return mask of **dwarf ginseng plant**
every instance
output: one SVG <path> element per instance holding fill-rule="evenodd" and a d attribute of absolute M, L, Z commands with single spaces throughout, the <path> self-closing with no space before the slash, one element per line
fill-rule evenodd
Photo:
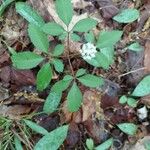
<path fill-rule="evenodd" d="M 104 79 L 88 73 L 85 69 L 81 68 L 75 72 L 72 65 L 69 57 L 70 49 L 70 40 L 82 42 L 83 44 L 82 48 L 79 51 L 82 57 L 86 62 L 95 67 L 100 67 L 104 69 L 109 69 L 110 65 L 114 62 L 114 53 L 115 45 L 121 38 L 123 32 L 118 30 L 106 31 L 101 31 L 96 38 L 91 30 L 99 23 L 94 19 L 90 18 L 86 18 L 79 21 L 72 27 L 70 29 L 70 24 L 72 20 L 73 16 L 73 8 L 70 0 L 56 0 L 55 3 L 56 12 L 63 23 L 63 25 L 55 22 L 50 22 L 46 23 L 41 16 L 26 3 L 22 2 L 16 2 L 16 11 L 21 15 L 29 22 L 28 29 L 28 33 L 31 41 L 38 51 L 35 52 L 27 51 L 16 53 L 12 48 L 8 47 L 9 50 L 12 54 L 11 58 L 14 66 L 19 69 L 32 69 L 40 64 L 41 68 L 37 75 L 37 90 L 42 91 L 49 85 L 53 75 L 53 67 L 58 73 L 62 73 L 65 69 L 61 56 L 66 49 L 68 53 L 68 57 L 67 57 L 70 67 L 71 73 L 63 76 L 61 80 L 57 81 L 52 87 L 51 85 L 51 90 L 44 104 L 43 111 L 49 114 L 56 110 L 60 102 L 63 91 L 67 90 L 69 87 L 67 98 L 67 106 L 69 111 L 73 112 L 78 111 L 82 103 L 82 93 L 79 87 L 79 83 L 91 88 L 95 88 L 100 86 L 104 84 Z M 44 135 L 35 146 L 33 150 L 39 150 L 49 148 L 54 149 L 52 150 L 58 149 L 63 142 L 66 138 L 68 130 L 68 125 L 63 126 L 49 132 L 34 122 L 23 119 L 24 123 L 34 131 L 38 133 Z M 150 76 L 147 76 L 140 82 L 131 95 L 127 96 L 122 96 L 120 99 L 120 103 L 127 104 L 132 107 L 136 107 L 137 103 L 136 98 L 148 95 L 150 92 L 149 84 L 150 86 Z M 131 23 L 139 18 L 139 11 L 135 9 L 124 9 L 112 19 L 120 23 Z M 130 135 L 134 135 L 137 130 L 137 126 L 132 123 L 121 123 L 116 126 L 125 133 Z M 107 149 L 113 144 L 113 139 L 111 138 L 95 148 L 94 147 L 94 142 L 88 139 L 86 143 L 88 149 Z M 126 50 L 131 50 L 137 52 L 143 50 L 142 46 L 136 41 L 132 41 Z M 50 43 L 47 36 L 54 36 L 60 41 L 53 50 L 54 51 L 49 51 Z M 0 17 L 5 9 L 10 3 L 14 2 L 14 0 L 5 0 L 0 7 Z M 22 149 L 21 142 L 15 136 L 14 141 L 16 149 Z M 67 48 L 66 48 L 60 43 L 65 40 L 67 41 Z M 84 36 L 84 40 L 80 38 L 78 33 L 81 32 Z"/>
<path fill-rule="evenodd" d="M 114 46 L 120 39 L 122 35 L 122 31 L 112 30 L 114 31 L 104 31 L 100 32 L 98 38 L 95 38 L 93 32 L 90 30 L 95 27 L 98 22 L 94 19 L 90 18 L 86 18 L 79 21 L 70 29 L 70 24 L 72 20 L 73 16 L 73 8 L 70 0 L 56 0 L 55 5 L 56 11 L 59 17 L 62 21 L 63 25 L 59 24 L 55 22 L 50 22 L 46 23 L 41 16 L 26 3 L 22 2 L 16 2 L 16 11 L 21 15 L 29 22 L 28 29 L 28 34 L 31 41 L 38 51 L 39 52 L 24 51 L 26 52 L 13 53 L 11 58 L 14 66 L 19 69 L 32 69 L 40 64 L 42 66 L 37 75 L 37 89 L 40 91 L 44 90 L 49 84 L 52 78 L 53 74 L 53 68 L 59 73 L 65 70 L 63 62 L 60 58 L 60 55 L 63 54 L 64 48 L 60 41 L 67 40 L 67 46 L 66 50 L 68 54 L 67 58 L 69 63 L 70 69 L 71 74 L 63 76 L 63 79 L 55 83 L 52 87 L 49 95 L 46 100 L 43 108 L 44 112 L 51 113 L 56 110 L 58 106 L 61 99 L 62 92 L 71 87 L 68 93 L 67 100 L 67 106 L 69 111 L 73 112 L 77 111 L 80 107 L 82 102 L 82 94 L 78 85 L 79 82 L 84 85 L 93 88 L 99 87 L 104 84 L 103 78 L 90 74 L 89 75 L 85 69 L 80 69 L 75 72 L 72 65 L 69 57 L 70 51 L 70 40 L 79 41 L 81 42 L 81 38 L 78 34 L 80 31 L 84 36 L 86 42 L 79 51 L 83 59 L 90 64 L 96 67 L 101 67 L 104 69 L 108 69 L 113 62 L 114 58 Z M 50 43 L 47 36 L 54 36 L 60 40 L 59 44 L 55 47 L 53 51 L 49 52 Z"/>

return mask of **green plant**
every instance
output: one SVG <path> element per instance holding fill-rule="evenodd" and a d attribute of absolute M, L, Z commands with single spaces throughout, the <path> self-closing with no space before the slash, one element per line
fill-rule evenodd
<path fill-rule="evenodd" d="M 149 75 L 145 77 L 139 82 L 139 83 L 128 98 L 127 96 L 124 95 L 120 97 L 122 98 L 119 99 L 119 103 L 123 104 L 127 103 L 128 105 L 132 107 L 136 107 L 138 102 L 138 100 L 136 100 L 137 98 L 149 95 L 150 93 L 150 75 Z M 132 135 L 134 135 L 136 133 L 137 129 L 137 125 L 136 125 L 132 123 L 124 123 L 117 125 L 120 129 L 121 130 L 127 134 Z M 134 97 L 135 98 L 131 98 L 130 96 Z"/>
<path fill-rule="evenodd" d="M 131 95 L 128 96 L 130 97 L 124 96 L 126 95 L 121 96 L 120 100 L 119 98 L 119 103 L 123 104 L 127 103 L 128 105 L 132 107 L 136 107 L 138 102 L 135 98 L 141 97 L 146 96 L 150 94 L 150 87 L 149 89 L 150 83 L 150 75 L 149 75 L 145 77 L 144 77 L 136 87 L 131 94 Z M 131 96 L 134 97 L 134 98 L 131 98 Z"/>
<path fill-rule="evenodd" d="M 113 138 L 111 138 L 107 140 L 95 148 L 95 150 L 106 150 L 110 148 L 113 144 Z"/>
<path fill-rule="evenodd" d="M 63 62 L 59 59 L 59 54 L 60 56 L 64 49 L 64 46 L 60 44 L 55 47 L 54 51 L 48 54 L 45 54 L 45 57 L 42 57 L 42 56 L 30 51 L 21 52 L 13 54 L 11 58 L 14 66 L 19 69 L 30 69 L 35 67 L 40 63 L 45 60 L 47 60 L 47 62 L 43 64 L 43 65 L 39 71 L 37 75 L 37 82 L 36 80 L 37 85 L 37 89 L 40 91 L 44 90 L 49 84 L 52 78 L 52 68 L 54 65 L 55 70 L 59 72 L 62 72 L 64 68 Z"/>
<path fill-rule="evenodd" d="M 106 150 L 110 148 L 113 144 L 113 138 L 111 138 L 107 140 L 101 144 L 96 147 L 95 148 L 93 139 L 87 139 L 86 141 L 86 145 L 88 149 L 89 150 Z"/>
<path fill-rule="evenodd" d="M 16 0 L 3 0 L 1 5 L 0 8 L 0 17 L 2 17 L 2 15 L 7 7 L 13 2 Z"/>
<path fill-rule="evenodd" d="M 0 117 L 0 130 L 2 130 L 2 132 L 0 136 L 2 137 L 0 137 L 1 139 L 0 144 L 0 148 L 3 149 L 7 149 L 13 141 L 13 135 L 11 131 L 10 130 L 10 129 L 12 122 L 10 119 L 5 118 L 1 116 Z"/>
<path fill-rule="evenodd" d="M 58 73 L 62 73 L 64 70 L 64 65 L 61 59 L 64 49 L 67 49 L 67 53 L 67 57 L 70 68 L 71 73 L 64 76 L 62 80 L 57 81 L 51 88 L 51 90 L 44 104 L 43 111 L 49 114 L 54 112 L 57 108 L 61 100 L 62 92 L 70 88 L 67 97 L 67 106 L 69 111 L 73 112 L 77 111 L 80 107 L 82 102 L 82 93 L 78 85 L 82 84 L 87 87 L 94 88 L 104 85 L 104 79 L 96 76 L 92 74 L 88 74 L 86 70 L 82 68 L 78 70 L 74 73 L 73 67 L 70 60 L 69 56 L 70 52 L 70 38 L 74 41 L 82 41 L 78 33 L 81 32 L 84 36 L 86 43 L 84 43 L 80 51 L 81 55 L 85 61 L 95 67 L 101 67 L 104 69 L 109 69 L 110 65 L 114 62 L 114 53 L 115 45 L 119 40 L 120 42 L 123 32 L 118 30 L 106 31 L 101 31 L 97 38 L 95 37 L 91 29 L 95 27 L 98 22 L 91 18 L 86 18 L 79 21 L 70 29 L 70 24 L 73 17 L 73 10 L 71 0 L 56 0 L 55 6 L 58 16 L 62 20 L 63 24 L 59 24 L 55 22 L 50 22 L 46 23 L 41 16 L 26 3 L 22 2 L 16 2 L 16 11 L 22 16 L 29 22 L 28 29 L 28 34 L 31 41 L 37 50 L 33 52 L 29 51 L 21 52 L 16 52 L 10 47 L 5 43 L 7 45 L 8 49 L 12 55 L 11 58 L 14 66 L 19 69 L 31 69 L 41 64 L 41 68 L 37 75 L 37 89 L 40 91 L 44 90 L 49 85 L 52 78 L 53 72 L 53 67 Z M 43 135 L 43 136 L 35 146 L 34 150 L 46 149 L 52 146 L 52 150 L 58 149 L 65 139 L 67 135 L 68 129 L 68 125 L 60 127 L 49 133 L 48 131 L 37 124 L 29 120 L 23 120 L 24 128 L 19 129 L 25 134 L 25 141 L 30 145 L 30 149 L 34 147 L 29 144 L 26 132 L 28 127 L 32 129 L 33 131 Z M 129 97 L 123 96 L 120 99 L 120 103 L 126 103 L 132 107 L 136 107 L 137 101 L 130 97 L 139 97 L 144 96 L 150 94 L 150 88 L 149 90 L 150 81 L 150 77 L 148 76 L 142 80 Z M 122 23 L 131 23 L 139 18 L 139 12 L 135 9 L 127 9 L 122 11 L 112 19 L 116 21 Z M 137 126 L 132 123 L 123 123 L 116 126 L 125 133 L 130 135 L 134 135 L 137 130 Z M 57 37 L 60 41 L 67 40 L 67 48 L 66 48 L 60 43 L 55 47 L 53 51 L 49 52 L 50 43 L 48 39 L 48 35 Z M 24 141 L 20 141 L 18 134 L 14 136 L 10 130 L 7 131 L 8 135 L 6 139 L 10 138 L 14 140 L 15 148 L 18 149 L 22 149 L 21 145 Z M 104 150 L 109 148 L 113 143 L 113 139 L 111 138 L 95 148 L 97 150 Z M 141 51 L 142 47 L 136 42 L 128 46 L 128 49 L 135 51 Z M 14 0 L 7 0 L 0 8 L 0 15 L 4 12 L 5 8 Z M 89 149 L 94 149 L 94 143 L 92 139 L 88 139 L 86 144 Z M 9 129 L 10 125 L 10 122 L 5 120 L 4 128 Z"/>
<path fill-rule="evenodd" d="M 49 149 L 50 150 L 57 150 L 62 144 L 66 138 L 68 130 L 68 125 L 63 125 L 65 126 L 62 126 L 54 130 L 47 134 L 37 142 L 34 148 L 34 150 L 41 150 L 41 149 L 45 150 Z"/>
<path fill-rule="evenodd" d="M 59 127 L 56 129 L 50 132 L 49 132 L 45 129 L 36 123 L 29 120 L 23 119 L 23 122 L 31 129 L 35 132 L 40 134 L 44 136 L 35 144 L 34 149 L 34 150 L 38 150 L 42 149 L 45 150 L 49 149 L 56 150 L 61 146 L 63 142 L 66 138 L 68 130 L 69 125 L 66 125 Z"/>
<path fill-rule="evenodd" d="M 138 19 L 139 17 L 139 11 L 137 9 L 133 9 L 129 8 L 130 9 L 125 9 L 123 10 L 113 18 L 114 20 L 120 23 L 130 23 Z"/>
<path fill-rule="evenodd" d="M 88 149 L 89 150 L 94 150 L 94 143 L 93 139 L 89 138 L 90 139 L 86 139 L 86 145 Z"/>
<path fill-rule="evenodd" d="M 144 141 L 144 146 L 146 150 L 150 150 L 150 141 Z"/>
<path fill-rule="evenodd" d="M 129 97 L 128 97 L 124 95 L 120 97 L 119 102 L 121 104 L 126 104 L 126 103 L 131 107 L 135 108 L 137 105 L 138 101 L 136 99 Z"/>
<path fill-rule="evenodd" d="M 133 42 L 135 43 L 130 44 L 127 48 L 132 51 L 138 52 L 144 50 L 142 46 L 137 42 Z"/>
<path fill-rule="evenodd" d="M 68 55 L 70 51 L 69 41 L 72 36 L 74 40 L 77 36 L 75 32 L 87 32 L 97 25 L 97 21 L 91 18 L 86 18 L 76 23 L 72 29 L 69 29 L 69 25 L 72 19 L 73 15 L 73 10 L 72 5 L 70 0 L 56 0 L 55 4 L 57 13 L 59 17 L 65 24 L 66 28 L 54 22 L 45 23 L 42 17 L 38 15 L 38 13 L 25 3 L 21 2 L 16 3 L 16 11 L 25 18 L 29 22 L 28 31 L 29 36 L 33 45 L 41 52 L 37 53 L 28 51 L 16 53 L 13 52 L 11 58 L 14 66 L 19 69 L 31 69 L 35 67 L 40 64 L 43 64 L 37 75 L 37 89 L 40 91 L 44 90 L 49 84 L 52 78 L 53 71 L 52 68 L 53 66 L 57 72 L 63 72 L 64 68 L 63 61 L 58 57 L 64 52 L 64 46 L 60 44 L 56 46 L 53 52 L 48 52 L 49 46 L 48 35 L 61 37 L 63 36 L 67 39 Z M 60 101 L 61 96 L 60 96 L 62 92 L 68 88 L 73 80 L 73 83 L 67 97 L 67 104 L 69 111 L 73 112 L 78 110 L 81 104 L 82 100 L 82 94 L 77 84 L 76 80 L 77 80 L 84 85 L 90 87 L 94 88 L 103 85 L 103 79 L 86 73 L 85 69 L 79 69 L 75 75 L 69 56 L 68 60 L 70 68 L 72 75 L 66 75 L 63 79 L 65 85 L 61 85 L 62 81 L 59 81 L 52 87 L 51 92 L 45 102 L 43 110 L 48 113 L 52 113 L 57 107 Z M 110 41 L 112 46 L 118 39 L 114 39 L 116 40 Z M 55 103 L 51 100 L 55 97 Z M 47 110 L 50 105 L 52 109 Z M 117 36 L 121 36 L 119 31 Z"/>
<path fill-rule="evenodd" d="M 129 135 L 135 135 L 135 134 L 137 130 L 137 125 L 136 125 L 132 123 L 121 123 L 116 125 L 118 126 L 120 130 Z"/>
<path fill-rule="evenodd" d="M 17 121 L 6 118 L 1 116 L 0 119 L 1 133 L 1 137 L 0 148 L 4 150 L 7 149 L 14 149 L 18 150 L 22 148 L 23 149 L 21 142 L 25 145 L 26 145 L 25 147 L 31 150 L 32 148 L 32 144 L 29 140 L 29 139 L 31 135 L 28 130 L 27 126 L 22 123 L 21 121 Z"/>
<path fill-rule="evenodd" d="M 62 93 L 64 91 L 71 85 L 71 88 L 68 94 L 67 99 L 67 106 L 69 111 L 74 112 L 78 110 L 81 104 L 82 100 L 82 94 L 78 86 L 77 85 L 77 81 L 78 81 L 84 85 L 88 87 L 92 87 L 93 88 L 103 85 L 104 82 L 102 78 L 100 77 L 94 76 L 96 75 L 87 74 L 85 69 L 79 69 L 76 73 L 75 77 L 71 76 L 72 75 L 67 75 L 61 80 L 57 82 L 52 86 L 51 91 L 57 93 Z"/>
<path fill-rule="evenodd" d="M 98 37 L 97 41 L 92 39 L 94 39 L 92 32 L 87 33 L 85 36 L 85 41 L 86 39 L 88 43 L 92 43 L 90 44 L 83 45 L 83 47 L 81 51 L 82 56 L 85 61 L 92 65 L 96 67 L 102 67 L 104 69 L 109 69 L 109 67 L 114 61 L 114 45 L 120 40 L 123 33 L 122 31 L 114 30 L 110 31 L 101 31 Z M 84 56 L 90 55 L 88 53 L 88 51 L 92 51 L 92 49 L 95 49 L 95 51 L 93 51 L 94 55 L 89 57 L 90 58 Z M 113 38 L 109 38 L 112 36 L 113 36 Z"/>

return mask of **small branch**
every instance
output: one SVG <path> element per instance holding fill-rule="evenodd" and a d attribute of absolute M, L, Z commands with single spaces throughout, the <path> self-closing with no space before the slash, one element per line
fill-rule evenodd
<path fill-rule="evenodd" d="M 145 69 L 145 67 L 141 68 L 134 70 L 128 72 L 120 75 L 117 77 L 120 78 L 124 76 L 129 75 L 129 74 L 137 72 Z"/>
<path fill-rule="evenodd" d="M 118 9 L 116 6 L 112 5 L 107 5 L 109 6 L 100 7 L 100 10 L 107 8 L 111 8 L 112 7 L 116 9 L 117 11 Z"/>

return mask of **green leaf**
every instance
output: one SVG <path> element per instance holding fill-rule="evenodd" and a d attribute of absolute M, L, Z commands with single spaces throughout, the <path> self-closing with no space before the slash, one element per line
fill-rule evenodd
<path fill-rule="evenodd" d="M 38 141 L 38 144 L 37 142 L 34 148 L 34 150 L 57 150 L 63 143 L 67 136 L 68 130 L 68 125 L 64 125 L 64 126 L 58 128 L 45 135 L 45 136 Z"/>
<path fill-rule="evenodd" d="M 90 60 L 84 60 L 87 62 L 91 65 L 97 67 L 102 67 L 104 69 L 109 69 L 110 62 L 109 62 L 107 58 L 103 53 L 99 52 L 97 52 L 95 56 L 95 57 Z"/>
<path fill-rule="evenodd" d="M 128 49 L 136 52 L 143 51 L 143 47 L 137 42 L 133 43 L 127 47 Z"/>
<path fill-rule="evenodd" d="M 57 72 L 63 72 L 64 68 L 64 64 L 63 64 L 62 60 L 58 59 L 53 59 L 52 64 L 53 62 L 54 67 Z"/>
<path fill-rule="evenodd" d="M 83 85 L 94 88 L 98 87 L 104 84 L 104 80 L 100 77 L 89 74 L 85 75 L 81 77 L 78 78 L 78 79 Z"/>
<path fill-rule="evenodd" d="M 62 94 L 54 92 L 50 92 L 50 93 L 47 98 L 44 104 L 43 111 L 47 113 L 48 114 L 53 113 L 57 108 L 60 102 Z"/>
<path fill-rule="evenodd" d="M 123 33 L 122 31 L 114 30 L 110 31 L 104 31 L 100 32 L 99 37 L 97 43 L 97 48 L 102 48 L 109 47 L 114 45 L 120 40 Z M 112 37 L 114 38 L 111 38 Z"/>
<path fill-rule="evenodd" d="M 16 11 L 22 16 L 29 22 L 35 25 L 40 27 L 44 25 L 45 23 L 43 19 L 36 11 L 31 8 L 32 7 L 27 4 L 28 3 L 22 2 L 17 2 L 16 5 Z"/>
<path fill-rule="evenodd" d="M 147 76 L 140 81 L 140 82 L 134 90 L 132 94 L 134 96 L 142 97 L 150 94 L 150 75 Z"/>
<path fill-rule="evenodd" d="M 73 28 L 73 31 L 82 32 L 87 32 L 93 28 L 97 25 L 97 21 L 91 18 L 85 18 L 87 19 L 83 19 L 77 22 Z"/>
<path fill-rule="evenodd" d="M 29 120 L 24 119 L 25 124 L 29 127 L 34 131 L 37 133 L 38 133 L 42 135 L 44 135 L 48 134 L 48 131 L 36 123 Z"/>
<path fill-rule="evenodd" d="M 70 75 L 65 75 L 63 79 L 63 81 L 73 80 L 73 77 Z"/>
<path fill-rule="evenodd" d="M 46 23 L 42 28 L 43 32 L 45 32 L 45 33 L 53 36 L 57 36 L 61 35 L 64 31 L 64 29 L 58 24 L 54 22 L 48 22 L 50 23 Z"/>
<path fill-rule="evenodd" d="M 35 67 L 44 60 L 44 58 L 32 52 L 27 51 L 25 52 L 20 52 L 12 55 L 11 57 L 12 63 L 13 61 L 13 66 L 19 69 L 31 69 Z"/>
<path fill-rule="evenodd" d="M 145 142 L 144 140 L 144 146 L 146 150 L 150 150 L 150 141 L 146 140 Z"/>
<path fill-rule="evenodd" d="M 119 102 L 121 104 L 125 104 L 127 102 L 128 98 L 124 95 L 120 97 Z"/>
<path fill-rule="evenodd" d="M 113 138 L 111 138 L 109 139 L 95 148 L 95 150 L 106 150 L 110 148 L 113 143 Z"/>
<path fill-rule="evenodd" d="M 73 14 L 73 10 L 71 2 L 71 0 L 56 0 L 56 3 L 55 4 L 57 13 L 60 19 L 68 26 L 72 19 Z"/>
<path fill-rule="evenodd" d="M 136 9 L 129 9 L 131 8 L 123 10 L 122 11 L 112 19 L 114 19 L 114 20 L 120 23 L 130 23 L 138 19 L 140 14 L 139 15 L 139 11 Z"/>
<path fill-rule="evenodd" d="M 11 53 L 9 54 L 13 54 L 12 55 L 17 53 L 14 48 L 11 47 L 7 45 L 8 51 Z"/>
<path fill-rule="evenodd" d="M 76 83 L 74 81 L 73 85 L 70 90 L 67 96 L 67 107 L 70 112 L 74 112 L 78 111 L 81 105 L 82 99 L 82 94 Z"/>
<path fill-rule="evenodd" d="M 52 51 L 52 55 L 56 57 L 61 55 L 64 51 L 64 45 L 60 44 L 58 44 L 55 48 L 53 52 Z"/>
<path fill-rule="evenodd" d="M 86 41 L 86 42 L 93 43 L 94 43 L 95 39 L 94 35 L 92 31 L 89 32 L 84 35 L 84 37 Z"/>
<path fill-rule="evenodd" d="M 15 150 L 23 150 L 23 148 L 21 144 L 21 142 L 16 135 L 14 138 Z"/>
<path fill-rule="evenodd" d="M 29 24 L 28 29 L 28 33 L 31 41 L 37 49 L 41 50 L 41 51 L 46 53 L 48 52 L 49 44 L 48 38 L 46 34 L 40 30 L 40 28 L 32 24 Z"/>
<path fill-rule="evenodd" d="M 3 0 L 1 5 L 0 8 L 0 17 L 1 17 L 5 10 L 14 0 Z"/>
<path fill-rule="evenodd" d="M 120 130 L 129 135 L 134 135 L 135 134 L 137 130 L 137 126 L 135 124 L 131 123 L 121 123 L 116 126 L 118 126 Z"/>
<path fill-rule="evenodd" d="M 57 92 L 60 93 L 66 90 L 69 87 L 70 83 L 71 83 L 72 79 L 71 77 L 68 78 L 68 76 L 67 77 L 65 76 L 64 79 L 57 82 L 52 86 L 51 91 Z M 65 78 L 67 78 L 67 80 Z M 69 79 L 70 78 L 70 79 Z"/>
<path fill-rule="evenodd" d="M 49 63 L 46 63 L 48 64 L 43 65 L 41 69 L 39 71 L 37 75 L 36 84 L 37 82 L 37 88 L 39 91 L 43 91 L 49 84 L 52 78 L 52 72 L 51 67 Z"/>
<path fill-rule="evenodd" d="M 105 55 L 106 59 L 105 62 L 106 60 L 108 65 L 107 66 L 111 65 L 112 63 L 113 65 L 114 59 L 114 47 L 113 46 L 109 46 L 111 47 L 102 48 L 100 52 L 104 55 Z"/>
<path fill-rule="evenodd" d="M 129 106 L 134 108 L 138 106 L 137 105 L 138 101 L 132 98 L 128 98 L 127 103 Z"/>
<path fill-rule="evenodd" d="M 71 39 L 76 42 L 80 41 L 80 36 L 74 33 L 71 34 Z"/>
<path fill-rule="evenodd" d="M 86 69 L 80 68 L 82 69 L 79 69 L 76 73 L 76 77 L 78 77 L 84 75 L 86 73 Z"/>
<path fill-rule="evenodd" d="M 67 32 L 64 32 L 59 36 L 59 40 L 65 40 L 67 36 Z"/>
<path fill-rule="evenodd" d="M 94 150 L 94 141 L 90 138 L 91 139 L 86 139 L 86 145 L 88 149 L 89 150 Z"/>

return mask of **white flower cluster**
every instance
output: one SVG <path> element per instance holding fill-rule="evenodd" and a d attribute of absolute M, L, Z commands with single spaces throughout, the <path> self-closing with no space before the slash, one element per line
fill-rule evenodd
<path fill-rule="evenodd" d="M 88 60 L 90 60 L 95 57 L 95 55 L 97 52 L 96 47 L 91 43 L 85 43 L 87 44 L 83 44 L 82 49 L 80 49 L 80 52 L 83 58 L 83 59 Z"/>

